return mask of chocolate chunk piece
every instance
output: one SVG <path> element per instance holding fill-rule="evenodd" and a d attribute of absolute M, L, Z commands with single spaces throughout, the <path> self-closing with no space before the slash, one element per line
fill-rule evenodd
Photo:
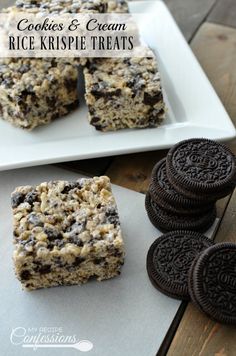
<path fill-rule="evenodd" d="M 71 182 L 67 184 L 66 184 L 63 190 L 62 189 L 62 194 L 68 194 L 69 192 L 70 191 L 74 189 L 80 189 L 81 187 L 80 183 L 78 182 Z"/>
<path fill-rule="evenodd" d="M 26 281 L 30 279 L 31 275 L 29 271 L 28 270 L 24 270 L 22 271 L 20 276 L 23 281 Z"/>
<path fill-rule="evenodd" d="M 37 270 L 37 272 L 39 272 L 41 274 L 47 274 L 51 272 L 51 265 L 44 265 L 40 266 Z"/>
<path fill-rule="evenodd" d="M 119 224 L 120 224 L 118 213 L 117 209 L 108 209 L 105 214 L 107 222 L 114 225 L 115 227 Z"/>
<path fill-rule="evenodd" d="M 62 239 L 63 235 L 62 237 L 61 231 L 60 233 L 58 230 L 50 228 L 45 228 L 44 231 L 47 236 L 48 240 L 50 241 L 59 240 L 57 239 Z"/>
<path fill-rule="evenodd" d="M 11 202 L 12 208 L 16 208 L 19 205 L 24 202 L 25 196 L 26 195 L 20 192 L 14 192 L 16 193 L 12 194 L 11 198 Z"/>
<path fill-rule="evenodd" d="M 99 82 L 95 84 L 94 85 L 91 90 L 91 94 L 97 99 L 104 97 L 105 98 L 110 98 L 114 96 L 118 96 L 121 95 L 121 89 L 117 88 L 118 89 L 114 89 L 106 90 L 106 89 L 108 86 L 106 82 Z"/>
<path fill-rule="evenodd" d="M 35 201 L 36 203 L 37 199 L 38 195 L 36 191 L 32 191 L 28 193 L 27 193 L 25 197 L 25 202 L 29 203 L 31 206 Z"/>
<path fill-rule="evenodd" d="M 150 105 L 150 106 L 154 105 L 160 101 L 164 100 L 163 99 L 163 96 L 161 92 L 156 93 L 152 94 L 154 93 L 148 93 L 144 92 L 144 104 L 146 105 Z"/>

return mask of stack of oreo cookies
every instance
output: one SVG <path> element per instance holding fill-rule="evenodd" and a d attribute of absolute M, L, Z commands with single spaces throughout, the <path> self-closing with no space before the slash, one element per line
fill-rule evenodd
<path fill-rule="evenodd" d="M 216 244 L 204 235 L 190 231 L 174 231 L 161 236 L 155 240 L 148 251 L 146 264 L 148 275 L 154 287 L 169 296 L 177 299 L 190 300 L 203 312 L 216 321 L 229 324 L 236 324 L 236 244 L 228 243 L 220 243 Z"/>
<path fill-rule="evenodd" d="M 152 171 L 151 182 L 149 189 L 146 196 L 146 208 L 149 218 L 153 225 L 163 232 L 167 232 L 175 230 L 189 230 L 199 232 L 205 232 L 213 223 L 216 217 L 216 201 L 226 196 L 232 192 L 236 184 L 236 159 L 232 152 L 224 145 L 207 139 L 190 139 L 178 143 L 168 152 L 167 157 L 156 164 Z"/>

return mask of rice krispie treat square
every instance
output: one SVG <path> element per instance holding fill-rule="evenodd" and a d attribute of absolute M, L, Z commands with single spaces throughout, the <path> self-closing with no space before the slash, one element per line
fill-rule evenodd
<path fill-rule="evenodd" d="M 84 70 L 86 93 L 86 100 L 89 111 L 89 121 L 97 130 L 104 131 L 116 130 L 126 128 L 137 128 L 156 127 L 161 124 L 165 116 L 165 107 L 160 78 L 155 57 L 141 57 L 139 58 L 105 58 L 91 59 Z"/>
<path fill-rule="evenodd" d="M 81 284 L 87 282 L 91 277 L 95 277 L 99 281 L 111 278 L 119 274 L 124 261 L 124 246 L 116 203 L 112 193 L 109 177 L 103 176 L 89 179 L 80 179 L 74 182 L 62 181 L 52 181 L 48 183 L 43 183 L 33 187 L 29 186 L 19 187 L 12 193 L 12 205 L 14 220 L 14 252 L 13 257 L 16 275 L 25 290 L 31 290 L 61 285 Z"/>
<path fill-rule="evenodd" d="M 7 59 L 0 61 L 0 116 L 5 120 L 17 127 L 24 129 L 31 130 L 38 126 L 47 124 L 57 118 L 67 114 L 79 106 L 77 85 L 78 81 L 78 67 L 74 64 L 68 61 L 57 59 L 21 59 L 17 58 L 15 59 Z"/>

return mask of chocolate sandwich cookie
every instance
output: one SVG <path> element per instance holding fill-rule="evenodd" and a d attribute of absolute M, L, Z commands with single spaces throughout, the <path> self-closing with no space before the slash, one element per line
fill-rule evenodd
<path fill-rule="evenodd" d="M 236 244 L 230 243 L 221 243 L 210 247 L 204 251 L 195 259 L 189 272 L 188 287 L 191 298 L 195 305 L 213 319 L 218 322 L 229 324 L 236 324 Z"/>
<path fill-rule="evenodd" d="M 163 232 L 167 232 L 177 230 L 189 230 L 193 231 L 204 232 L 208 230 L 213 223 L 216 217 L 216 209 L 215 207 L 211 210 L 206 213 L 193 216 L 189 215 L 179 215 L 172 213 L 168 212 L 160 207 L 157 203 L 152 200 L 149 191 L 146 195 L 145 204 L 146 210 L 149 218 L 152 224 L 158 229 Z"/>
<path fill-rule="evenodd" d="M 207 201 L 213 201 L 221 198 L 229 194 L 235 188 L 236 182 L 236 159 L 232 152 L 224 145 L 207 139 L 191 139 L 180 142 L 171 149 L 168 154 L 166 159 L 167 175 L 169 180 L 176 190 L 182 194 L 194 199 L 201 199 Z"/>
<path fill-rule="evenodd" d="M 154 166 L 151 176 L 151 183 L 149 189 L 150 194 L 153 200 L 161 207 L 171 212 L 178 214 L 182 213 L 188 215 L 198 214 L 212 209 L 215 203 L 206 203 L 201 200 L 197 199 L 191 199 L 179 193 L 172 185 L 169 181 L 167 176 L 166 167 L 166 159 L 164 158 Z"/>
<path fill-rule="evenodd" d="M 199 253 L 215 243 L 203 235 L 195 232 L 187 231 L 176 231 L 160 236 L 151 246 L 147 255 L 146 265 L 149 278 L 155 287 L 165 294 L 174 298 L 186 300 L 189 300 L 188 283 L 188 273 L 192 262 Z"/>

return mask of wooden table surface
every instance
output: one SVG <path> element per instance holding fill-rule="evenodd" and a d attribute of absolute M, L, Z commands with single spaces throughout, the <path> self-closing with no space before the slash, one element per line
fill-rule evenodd
<path fill-rule="evenodd" d="M 211 82 L 226 108 L 232 120 L 236 125 L 236 0 L 164 0 L 167 4 Z M 225 326 L 214 322 L 197 310 L 190 302 L 188 305 L 183 304 L 158 354 L 166 354 L 170 356 L 236 356 L 236 328 Z M 88 175 L 94 175 L 107 174 L 115 184 L 143 193 L 147 190 L 151 171 L 154 164 L 166 155 L 166 151 L 155 151 L 150 152 L 66 163 L 59 166 Z M 218 216 L 221 221 L 215 236 L 215 241 L 229 241 L 236 242 L 236 192 L 230 196 L 218 202 Z M 12 4 L 13 0 L 1 0 L 0 8 Z M 236 155 L 236 140 L 227 144 Z"/>

